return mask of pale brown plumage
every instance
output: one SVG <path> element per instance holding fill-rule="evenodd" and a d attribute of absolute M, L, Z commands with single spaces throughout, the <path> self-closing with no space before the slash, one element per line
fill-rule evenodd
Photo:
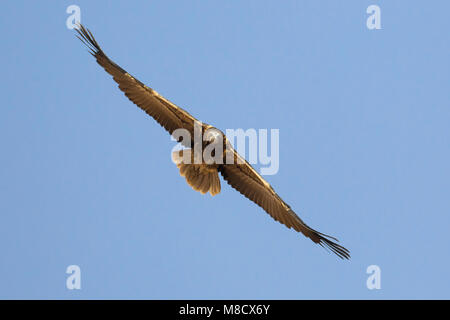
<path fill-rule="evenodd" d="M 173 152 L 172 157 L 173 162 L 175 163 L 180 170 L 180 174 L 184 177 L 189 185 L 195 190 L 200 192 L 204 194 L 208 192 L 213 196 L 219 194 L 221 189 L 220 182 L 218 174 L 218 164 L 213 164 L 209 165 L 205 164 L 194 164 L 194 154 L 190 149 L 186 149 Z M 183 162 L 183 157 L 187 150 L 189 153 L 187 156 L 190 161 L 188 165 Z"/>
<path fill-rule="evenodd" d="M 204 193 L 209 192 L 214 195 L 220 192 L 220 182 L 218 176 L 219 171 L 226 182 L 246 197 L 261 207 L 277 221 L 303 234 L 314 242 L 329 249 L 341 258 L 349 259 L 350 255 L 347 249 L 336 243 L 337 239 L 314 230 L 307 226 L 285 202 L 275 193 L 273 189 L 233 148 L 225 150 L 223 156 L 225 160 L 226 152 L 231 152 L 235 160 L 239 159 L 241 162 L 236 161 L 232 164 L 215 164 L 211 165 L 201 164 L 183 164 L 176 154 L 172 155 L 174 160 L 180 170 L 180 174 L 185 177 L 189 185 L 198 191 Z M 120 89 L 134 103 L 152 117 L 171 134 L 178 128 L 187 129 L 191 134 L 194 138 L 194 125 L 198 120 L 181 108 L 172 103 L 132 76 L 107 57 L 98 44 L 89 30 L 81 25 L 76 30 L 81 41 L 86 44 L 97 61 L 113 78 L 117 82 Z M 183 146 L 192 147 L 193 141 L 182 141 Z M 202 124 L 203 131 L 212 126 Z"/>

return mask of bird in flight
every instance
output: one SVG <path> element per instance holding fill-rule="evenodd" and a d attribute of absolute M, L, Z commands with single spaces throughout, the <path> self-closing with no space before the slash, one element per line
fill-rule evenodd
<path fill-rule="evenodd" d="M 221 131 L 208 124 L 202 123 L 183 109 L 177 106 L 135 78 L 107 57 L 89 30 L 80 24 L 76 30 L 77 36 L 88 48 L 100 66 L 113 77 L 119 88 L 130 100 L 154 119 L 186 148 L 172 153 L 172 158 L 189 185 L 195 190 L 203 194 L 208 192 L 213 196 L 220 192 L 220 184 L 219 173 L 228 184 L 266 211 L 273 219 L 301 233 L 312 241 L 333 252 L 342 259 L 350 259 L 349 251 L 337 243 L 337 239 L 319 232 L 311 228 L 284 202 L 267 181 L 258 174 L 249 163 L 238 154 Z M 193 147 L 204 150 L 212 145 L 223 145 L 222 153 L 211 152 L 215 160 L 219 159 L 224 161 L 195 161 L 196 152 L 191 152 Z M 183 139 L 175 137 L 178 129 L 186 130 L 190 135 L 191 139 Z M 198 128 L 204 136 L 198 144 L 195 138 Z"/>

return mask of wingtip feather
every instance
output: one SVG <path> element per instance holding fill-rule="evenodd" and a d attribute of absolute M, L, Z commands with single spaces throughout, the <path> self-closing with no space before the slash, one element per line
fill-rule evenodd
<path fill-rule="evenodd" d="M 340 258 L 349 260 L 351 256 L 349 250 L 333 241 L 332 241 L 328 239 L 322 235 L 319 235 L 319 239 L 318 244 L 325 248 L 329 250 L 335 254 Z M 328 237 L 337 241 L 338 241 L 336 238 L 330 237 Z"/>
<path fill-rule="evenodd" d="M 100 47 L 96 41 L 93 35 L 89 29 L 85 28 L 82 24 L 78 23 L 77 28 L 73 29 L 77 32 L 77 35 L 75 35 L 81 42 L 87 46 L 90 51 L 90 53 L 94 56 L 100 53 L 102 53 L 102 51 Z"/>

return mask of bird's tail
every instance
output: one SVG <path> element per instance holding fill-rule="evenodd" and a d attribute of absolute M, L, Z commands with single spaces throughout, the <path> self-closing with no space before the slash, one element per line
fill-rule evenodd
<path fill-rule="evenodd" d="M 181 176 L 184 176 L 188 184 L 195 190 L 204 194 L 208 192 L 213 196 L 219 193 L 221 189 L 219 176 L 218 174 L 217 165 L 211 165 L 203 163 L 199 164 L 195 164 L 191 155 L 193 153 L 191 149 L 183 149 L 172 153 L 172 159 L 179 169 Z"/>

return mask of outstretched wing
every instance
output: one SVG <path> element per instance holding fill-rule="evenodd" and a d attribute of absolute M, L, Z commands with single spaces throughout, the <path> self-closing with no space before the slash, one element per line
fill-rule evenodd
<path fill-rule="evenodd" d="M 219 166 L 219 170 L 224 179 L 235 189 L 252 201 L 261 207 L 277 221 L 301 233 L 316 243 L 329 249 L 341 258 L 349 259 L 350 255 L 348 250 L 334 241 L 338 241 L 337 239 L 314 230 L 304 223 L 297 215 L 275 192 L 268 182 L 261 177 L 245 159 L 243 159 L 234 149 L 225 151 L 234 153 L 234 164 L 226 164 Z"/>
<path fill-rule="evenodd" d="M 171 102 L 163 97 L 154 90 L 141 82 L 132 76 L 119 66 L 108 58 L 97 43 L 91 32 L 82 25 L 79 25 L 79 29 L 75 29 L 78 34 L 78 38 L 90 49 L 90 53 L 95 57 L 97 61 L 113 78 L 120 88 L 131 101 L 152 117 L 171 134 L 178 128 L 182 128 L 187 129 L 193 138 L 194 134 L 194 124 L 197 120 L 186 111 Z M 187 141 L 183 141 L 186 146 L 190 146 Z"/>

